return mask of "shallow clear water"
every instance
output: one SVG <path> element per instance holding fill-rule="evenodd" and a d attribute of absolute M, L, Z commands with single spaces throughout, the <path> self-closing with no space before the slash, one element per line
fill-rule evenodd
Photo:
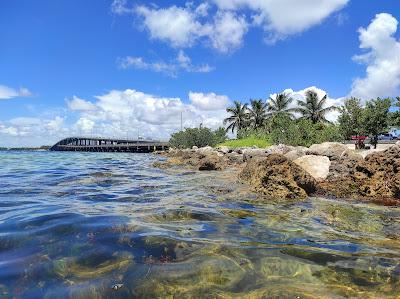
<path fill-rule="evenodd" d="M 202 173 L 179 169 L 161 170 L 150 166 L 160 157 L 142 154 L 22 152 L 0 152 L 0 298 L 342 298 L 395 298 L 400 295 L 400 210 L 396 208 L 315 198 L 300 202 L 275 202 L 261 203 L 246 187 L 235 182 L 235 174 L 229 171 Z"/>

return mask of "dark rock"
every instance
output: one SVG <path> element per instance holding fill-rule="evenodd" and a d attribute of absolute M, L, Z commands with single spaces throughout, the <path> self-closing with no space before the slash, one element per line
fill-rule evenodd
<path fill-rule="evenodd" d="M 337 170 L 330 175 L 327 181 L 321 183 L 320 188 L 322 193 L 339 197 L 350 197 L 372 199 L 376 202 L 382 201 L 382 203 L 393 202 L 388 199 L 400 199 L 400 146 L 393 146 L 386 150 L 370 154 L 364 160 L 352 158 L 344 158 L 345 163 L 341 166 L 336 165 Z"/>
<path fill-rule="evenodd" d="M 265 158 L 253 159 L 249 161 L 239 175 L 240 179 L 250 184 L 255 190 L 264 195 L 271 198 L 298 199 L 303 199 L 316 190 L 316 180 L 296 164 L 290 161 L 282 155 L 278 154 L 271 154 Z"/>

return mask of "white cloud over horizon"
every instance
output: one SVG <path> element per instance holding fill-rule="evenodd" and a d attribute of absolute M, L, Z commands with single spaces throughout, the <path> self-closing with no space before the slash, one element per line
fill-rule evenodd
<path fill-rule="evenodd" d="M 12 88 L 4 85 L 0 85 L 0 100 L 6 100 L 19 97 L 29 97 L 33 95 L 28 89 L 24 87 L 20 87 L 19 89 Z"/>
<path fill-rule="evenodd" d="M 366 74 L 364 78 L 355 78 L 350 95 L 366 100 L 377 97 L 396 96 L 400 91 L 400 41 L 395 38 L 398 26 L 398 20 L 390 14 L 384 13 L 376 15 L 368 27 L 359 29 L 360 48 L 369 51 L 363 54 L 354 56 L 352 60 L 366 65 Z"/>
<path fill-rule="evenodd" d="M 68 117 L 56 115 L 51 118 L 19 117 L 0 123 L 0 145 L 5 143 L 12 144 L 20 144 L 39 145 L 54 143 L 59 139 L 69 136 L 82 135 L 127 138 L 135 139 L 137 136 L 167 140 L 172 133 L 180 130 L 181 124 L 180 120 L 182 114 L 183 127 L 198 127 L 200 124 L 215 129 L 223 125 L 223 120 L 226 116 L 226 107 L 231 103 L 227 96 L 212 93 L 190 92 L 187 101 L 177 98 L 165 97 L 149 94 L 132 89 L 112 90 L 104 94 L 95 97 L 94 102 L 74 96 L 65 102 L 69 110 Z"/>
<path fill-rule="evenodd" d="M 331 98 L 326 91 L 315 86 L 312 86 L 296 91 L 290 88 L 281 92 L 288 94 L 293 100 L 289 106 L 289 108 L 293 108 L 297 107 L 297 101 L 301 100 L 304 101 L 306 96 L 307 91 L 311 90 L 317 93 L 320 100 L 327 94 L 327 99 L 326 104 L 324 108 L 331 106 L 335 106 L 338 107 L 344 103 L 345 97 L 335 98 Z M 339 115 L 339 111 L 332 111 L 327 113 L 326 117 L 329 121 L 333 123 L 337 121 Z M 269 96 L 274 99 L 278 93 L 274 93 Z M 298 116 L 300 115 L 295 115 Z"/>

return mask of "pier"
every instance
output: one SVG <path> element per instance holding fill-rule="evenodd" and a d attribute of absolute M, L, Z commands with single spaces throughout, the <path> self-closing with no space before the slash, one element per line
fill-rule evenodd
<path fill-rule="evenodd" d="M 70 137 L 63 139 L 58 142 L 49 149 L 52 151 L 69 151 L 92 152 L 121 152 L 144 153 L 148 153 L 156 151 L 161 151 L 165 150 L 169 148 L 168 142 L 140 140 L 115 139 L 96 137 Z"/>

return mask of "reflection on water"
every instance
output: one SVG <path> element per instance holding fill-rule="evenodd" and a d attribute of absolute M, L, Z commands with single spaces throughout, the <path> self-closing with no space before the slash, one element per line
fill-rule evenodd
<path fill-rule="evenodd" d="M 235 182 L 234 173 L 201 173 L 182 170 L 161 170 L 150 167 L 158 157 L 142 154 L 19 152 L 0 153 L 0 298 L 303 298 L 395 298 L 400 295 L 400 226 L 399 209 L 323 199 L 311 199 L 297 203 L 277 202 L 257 203 L 256 196 Z"/>

